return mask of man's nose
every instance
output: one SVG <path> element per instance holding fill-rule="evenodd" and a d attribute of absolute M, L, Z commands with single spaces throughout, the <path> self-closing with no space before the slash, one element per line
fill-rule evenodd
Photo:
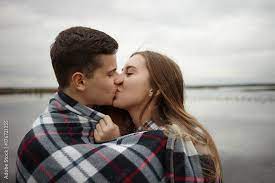
<path fill-rule="evenodd" d="M 124 77 L 123 73 L 119 74 L 118 74 L 115 79 L 114 82 L 116 85 L 121 85 L 123 83 Z"/>

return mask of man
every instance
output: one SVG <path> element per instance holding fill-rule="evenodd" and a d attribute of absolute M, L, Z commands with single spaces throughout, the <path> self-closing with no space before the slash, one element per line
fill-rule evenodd
<path fill-rule="evenodd" d="M 107 131 L 112 136 L 119 136 L 119 127 L 112 123 L 109 117 L 91 108 L 102 105 L 112 105 L 113 99 L 116 91 L 116 87 L 114 81 L 117 76 L 116 67 L 116 52 L 118 48 L 118 43 L 111 37 L 105 33 L 100 31 L 85 27 L 73 27 L 61 32 L 57 37 L 51 48 L 51 56 L 52 64 L 59 86 L 58 93 L 50 100 L 47 108 L 37 119 L 34 123 L 32 128 L 22 141 L 18 150 L 17 169 L 17 181 L 20 182 L 39 180 L 47 181 L 77 179 L 69 173 L 62 172 L 54 177 L 54 170 L 65 168 L 66 161 L 72 161 L 75 157 L 80 156 L 76 149 L 66 145 L 94 143 L 94 137 L 89 135 L 96 128 L 95 136 L 100 140 L 102 130 Z M 66 152 L 66 146 L 68 151 L 75 152 L 70 155 Z M 49 180 L 44 180 L 46 176 Z"/>

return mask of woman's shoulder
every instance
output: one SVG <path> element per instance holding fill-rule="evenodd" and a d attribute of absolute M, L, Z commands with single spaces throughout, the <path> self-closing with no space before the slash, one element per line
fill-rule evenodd
<path fill-rule="evenodd" d="M 161 141 L 167 141 L 167 137 L 162 130 L 151 130 L 147 131 L 143 131 L 132 133 L 125 135 L 124 135 L 120 137 L 115 141 L 118 143 L 131 143 L 129 144 L 136 143 L 164 143 Z"/>
<path fill-rule="evenodd" d="M 121 136 L 122 137 L 118 137 L 121 139 L 122 138 L 137 138 L 135 137 L 144 138 L 159 139 L 167 139 L 167 137 L 163 131 L 164 130 L 150 130 L 146 131 L 140 131 L 136 132 Z"/>
<path fill-rule="evenodd" d="M 152 130 L 144 131 L 143 134 L 146 135 L 152 135 L 157 136 L 163 138 L 167 138 L 167 136 L 164 132 L 163 130 L 159 129 L 157 130 Z"/>

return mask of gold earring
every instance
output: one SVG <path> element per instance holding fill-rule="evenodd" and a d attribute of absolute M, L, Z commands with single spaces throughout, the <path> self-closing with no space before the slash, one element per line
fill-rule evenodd
<path fill-rule="evenodd" d="M 153 89 L 150 89 L 149 94 L 150 97 L 154 96 L 153 95 Z"/>
<path fill-rule="evenodd" d="M 157 97 L 160 93 L 160 91 L 158 89 L 156 95 Z"/>

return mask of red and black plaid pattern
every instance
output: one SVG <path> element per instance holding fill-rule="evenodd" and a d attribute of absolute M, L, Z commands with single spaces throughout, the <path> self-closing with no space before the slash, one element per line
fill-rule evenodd
<path fill-rule="evenodd" d="M 34 123 L 33 127 L 25 136 L 22 141 L 18 150 L 17 167 L 17 182 L 207 182 L 207 178 L 203 177 L 200 161 L 200 157 L 192 147 L 192 143 L 165 136 L 161 130 L 154 130 L 139 132 L 120 137 L 114 141 L 95 145 L 93 137 L 88 136 L 94 129 L 97 122 L 102 118 L 103 114 L 81 105 L 63 93 L 59 93 L 51 100 L 48 107 Z"/>

